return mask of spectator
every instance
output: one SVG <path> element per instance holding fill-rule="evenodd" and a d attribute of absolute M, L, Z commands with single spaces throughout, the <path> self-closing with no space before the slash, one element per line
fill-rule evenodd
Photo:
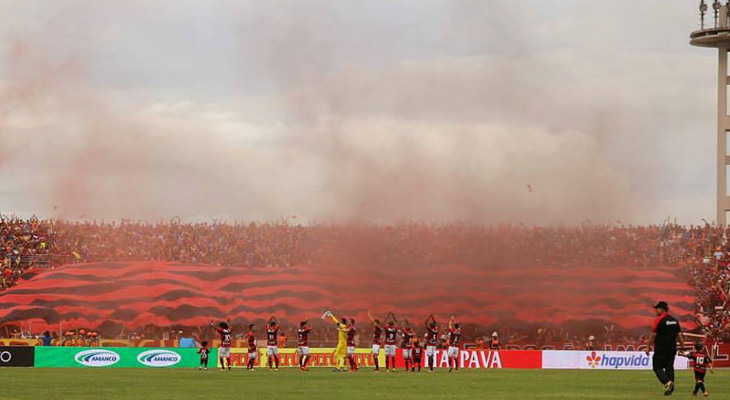
<path fill-rule="evenodd" d="M 583 350 L 594 351 L 596 350 L 595 339 L 596 338 L 592 335 L 588 337 L 588 338 L 585 342 L 583 348 Z"/>
<path fill-rule="evenodd" d="M 497 332 L 493 332 L 490 339 L 489 345 L 489 349 L 492 350 L 500 350 L 502 347 L 499 337 L 498 333 Z"/>
<path fill-rule="evenodd" d="M 52 340 L 52 338 L 49 331 L 44 331 L 40 338 L 42 346 L 51 346 Z"/>

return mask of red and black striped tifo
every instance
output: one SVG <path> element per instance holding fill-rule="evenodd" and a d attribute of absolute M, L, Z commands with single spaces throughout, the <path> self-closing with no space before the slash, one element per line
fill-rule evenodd
<path fill-rule="evenodd" d="M 32 322 L 34 327 L 55 329 L 59 324 L 96 329 L 110 325 L 123 325 L 130 329 L 150 324 L 161 326 L 198 326 L 207 324 L 210 320 L 261 321 L 274 312 L 281 320 L 295 323 L 306 318 L 318 318 L 325 309 L 332 309 L 336 314 L 366 321 L 368 309 L 384 314 L 391 310 L 400 317 L 419 322 L 432 313 L 443 320 L 454 314 L 459 321 L 493 328 L 541 326 L 588 327 L 592 329 L 608 324 L 627 330 L 646 330 L 653 316 L 650 306 L 659 299 L 669 302 L 673 313 L 687 329 L 692 327 L 694 295 L 680 267 L 627 268 L 534 266 L 530 268 L 477 269 L 456 265 L 427 267 L 415 269 L 391 268 L 353 268 L 333 266 L 297 266 L 286 268 L 223 267 L 152 262 L 135 263 L 102 263 L 69 265 L 39 274 L 0 294 L 0 323 Z"/>

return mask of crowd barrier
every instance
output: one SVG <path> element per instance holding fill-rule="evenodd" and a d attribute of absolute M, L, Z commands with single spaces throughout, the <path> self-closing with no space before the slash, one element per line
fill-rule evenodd
<path fill-rule="evenodd" d="M 135 348 L 113 347 L 44 347 L 21 346 L 17 347 L 0 347 L 0 367 L 105 368 L 198 368 L 200 359 L 196 348 Z M 642 352 L 585 351 L 521 351 L 461 350 L 458 356 L 459 367 L 465 369 L 602 369 L 625 370 L 651 370 L 651 357 Z M 311 348 L 309 367 L 333 367 L 337 365 L 333 348 Z M 298 357 L 295 348 L 279 349 L 280 367 L 298 367 Z M 248 360 L 248 350 L 244 348 L 231 348 L 231 360 L 233 368 L 244 368 Z M 371 349 L 356 349 L 355 357 L 359 367 L 368 368 L 375 366 Z M 437 350 L 435 357 L 435 367 L 441 369 L 450 367 L 446 350 Z M 259 348 L 255 366 L 262 368 L 267 366 L 266 348 Z M 217 349 L 210 349 L 209 367 L 220 367 Z M 675 369 L 687 369 L 690 365 L 686 358 L 678 356 L 675 360 Z M 401 350 L 397 350 L 396 367 L 404 367 Z M 385 366 L 385 356 L 382 350 L 379 355 L 379 364 Z M 420 364 L 425 367 L 428 358 L 424 355 Z"/>
<path fill-rule="evenodd" d="M 172 339 L 166 340 L 149 339 L 137 340 L 113 339 L 100 339 L 100 347 L 129 347 L 136 348 L 179 347 L 180 341 Z M 730 343 L 710 346 L 712 352 L 716 367 L 730 367 Z M 564 351 L 575 352 L 576 350 L 565 348 L 556 348 L 556 346 L 546 345 L 541 347 L 533 344 L 509 344 L 501 353 L 508 351 L 534 351 L 541 352 L 566 350 Z M 597 353 L 610 353 L 641 352 L 644 346 L 626 345 L 607 345 Z M 0 347 L 5 346 L 41 346 L 40 339 L 6 339 L 0 339 Z M 238 348 L 246 345 L 246 341 L 242 339 L 240 340 L 233 340 L 233 347 Z M 218 344 L 218 339 L 208 342 L 215 348 Z M 52 346 L 60 346 L 60 341 L 53 339 Z"/>

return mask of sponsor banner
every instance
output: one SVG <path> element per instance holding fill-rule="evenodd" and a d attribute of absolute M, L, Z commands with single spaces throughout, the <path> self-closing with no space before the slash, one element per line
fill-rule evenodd
<path fill-rule="evenodd" d="M 473 369 L 499 369 L 503 368 L 522 369 L 540 369 L 542 366 L 542 353 L 541 351 L 473 350 L 462 350 L 458 353 L 457 360 L 460 368 Z M 438 349 L 435 355 L 436 363 L 435 368 L 449 368 L 449 359 L 446 349 Z M 398 348 L 396 365 L 399 367 L 405 367 L 405 362 L 402 356 L 402 350 Z M 427 367 L 427 357 L 424 352 L 421 361 L 422 367 Z"/>
<path fill-rule="evenodd" d="M 2 346 L 0 349 L 0 367 L 30 367 L 34 366 L 35 351 L 35 347 L 18 347 Z"/>
<path fill-rule="evenodd" d="M 117 368 L 186 368 L 199 367 L 200 359 L 196 348 L 90 348 L 68 347 L 35 347 L 35 367 L 68 367 Z M 217 350 L 212 349 L 210 356 L 217 358 Z"/>
<path fill-rule="evenodd" d="M 530 369 L 528 368 L 539 369 L 542 365 L 541 351 L 510 351 L 476 350 L 460 350 L 457 357 L 459 368 L 470 369 L 498 369 L 509 368 Z M 440 349 L 436 351 L 436 368 L 449 368 L 450 361 L 446 349 Z M 422 367 L 426 367 L 428 360 L 424 353 L 421 362 Z"/>
<path fill-rule="evenodd" d="M 542 360 L 542 369 L 603 369 L 626 370 L 648 370 L 652 369 L 651 352 L 648 356 L 643 352 L 586 351 L 572 351 L 559 350 L 555 351 L 543 351 Z M 675 369 L 688 369 L 688 361 L 685 357 L 676 356 L 674 364 Z"/>
<path fill-rule="evenodd" d="M 477 369 L 528 368 L 539 369 L 542 365 L 542 351 L 501 351 L 479 350 L 461 350 L 457 358 L 460 368 Z M 334 352 L 335 348 L 310 348 L 310 360 L 308 366 L 313 367 L 334 367 L 338 365 Z M 280 367 L 298 367 L 298 355 L 295 348 L 284 348 L 278 350 L 280 361 Z M 366 368 L 374 367 L 372 349 L 355 349 L 356 361 L 359 367 Z M 231 363 L 233 367 L 245 367 L 248 361 L 248 350 L 244 348 L 231 348 Z M 436 368 L 449 368 L 449 359 L 446 350 L 437 350 L 435 357 Z M 257 353 L 257 358 L 255 366 L 259 368 L 268 367 L 268 360 L 265 348 L 258 348 Z M 402 350 L 398 349 L 396 355 L 396 366 L 404 369 L 405 363 L 402 354 Z M 381 349 L 379 356 L 379 363 L 381 368 L 385 368 L 385 352 Z M 421 362 L 422 368 L 427 366 L 427 358 L 424 353 Z M 220 360 L 217 360 L 217 366 L 220 367 Z"/>
<path fill-rule="evenodd" d="M 308 367 L 333 367 L 337 366 L 337 361 L 334 352 L 335 348 L 310 348 Z M 280 348 L 278 351 L 280 367 L 299 367 L 299 356 L 296 348 Z M 248 348 L 231 348 L 231 361 L 232 367 L 246 367 L 249 357 Z M 359 367 L 374 367 L 373 353 L 371 349 L 355 349 L 355 358 Z M 257 348 L 257 359 L 255 363 L 255 367 L 260 368 L 268 367 L 267 347 Z M 379 364 L 384 367 L 385 363 L 384 351 L 380 351 Z M 220 359 L 216 357 L 216 365 L 221 368 Z"/>
<path fill-rule="evenodd" d="M 538 369 L 542 368 L 543 360 L 543 351 L 509 351 L 503 350 L 499 352 L 503 364 L 503 368 L 520 369 Z"/>
<path fill-rule="evenodd" d="M 9 366 L 119 368 L 198 368 L 200 358 L 195 348 L 108 348 L 48 347 L 0 347 L 0 366 Z M 522 351 L 460 350 L 457 359 L 461 369 L 501 369 L 505 368 L 584 369 L 651 370 L 651 357 L 642 352 L 584 351 L 557 350 L 553 351 Z M 310 348 L 310 367 L 330 367 L 338 366 L 334 348 Z M 278 349 L 281 367 L 298 367 L 298 354 L 295 348 Z M 374 365 L 372 349 L 356 349 L 355 356 L 359 367 L 371 369 Z M 244 368 L 249 356 L 247 348 L 231 348 L 232 367 Z M 449 368 L 449 360 L 447 350 L 437 350 L 435 357 L 436 368 Z M 258 348 L 255 366 L 259 368 L 267 367 L 267 348 Z M 217 349 L 213 348 L 209 356 L 209 367 L 220 366 Z M 686 358 L 677 356 L 674 369 L 687 369 L 689 364 Z M 400 348 L 397 353 L 397 364 L 401 369 L 405 365 Z M 379 358 L 381 368 L 385 366 L 384 351 L 380 351 Z M 428 366 L 425 351 L 421 361 L 422 368 Z"/>

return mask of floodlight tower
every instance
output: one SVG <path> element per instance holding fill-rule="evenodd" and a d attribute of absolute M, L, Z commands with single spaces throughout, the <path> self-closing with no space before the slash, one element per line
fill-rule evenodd
<path fill-rule="evenodd" d="M 730 24 L 728 20 L 730 13 L 730 0 L 723 5 L 719 0 L 712 1 L 711 22 L 707 22 L 708 5 L 705 0 L 701 0 L 699 5 L 700 19 L 700 29 L 690 33 L 690 45 L 718 49 L 718 104 L 717 143 L 717 216 L 716 223 L 720 226 L 726 226 L 726 214 L 730 209 L 730 197 L 727 192 L 727 169 L 730 165 L 730 156 L 727 151 L 727 136 L 730 131 L 730 117 L 728 113 L 728 101 L 727 97 L 730 80 L 728 73 L 728 50 L 730 46 Z"/>

